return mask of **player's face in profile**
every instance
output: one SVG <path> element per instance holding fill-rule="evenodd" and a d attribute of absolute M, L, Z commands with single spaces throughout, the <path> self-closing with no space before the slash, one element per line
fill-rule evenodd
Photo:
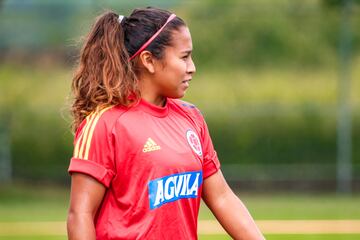
<path fill-rule="evenodd" d="M 192 76 L 196 71 L 194 63 L 192 59 L 192 42 L 191 35 L 188 28 L 184 26 L 177 30 L 172 33 L 172 42 L 171 46 L 166 47 L 164 51 L 164 56 L 157 65 L 156 70 L 157 77 L 156 78 L 156 86 L 157 84 L 159 94 L 164 97 L 176 98 L 180 98 L 184 96 L 186 91 L 189 86 L 189 83 L 192 78 Z"/>

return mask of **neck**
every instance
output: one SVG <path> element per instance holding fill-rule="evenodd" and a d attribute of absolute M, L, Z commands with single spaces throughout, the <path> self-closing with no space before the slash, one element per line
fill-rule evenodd
<path fill-rule="evenodd" d="M 141 93 L 143 94 L 141 95 L 144 100 L 148 102 L 157 106 L 161 107 L 165 106 L 166 100 L 166 98 L 162 96 L 158 96 L 158 97 L 150 95 L 145 94 Z"/>
<path fill-rule="evenodd" d="M 140 87 L 141 97 L 146 101 L 157 106 L 163 107 L 165 105 L 166 101 L 166 97 L 163 96 L 158 93 L 152 82 L 150 78 L 144 76 L 140 79 L 139 83 Z"/>

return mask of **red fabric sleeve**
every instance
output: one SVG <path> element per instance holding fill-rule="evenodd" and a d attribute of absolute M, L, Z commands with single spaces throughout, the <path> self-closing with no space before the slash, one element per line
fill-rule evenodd
<path fill-rule="evenodd" d="M 107 169 L 101 165 L 95 162 L 76 158 L 72 158 L 70 164 L 69 168 L 68 170 L 70 174 L 74 172 L 83 173 L 89 175 L 107 187 L 109 187 L 112 179 L 114 177 L 115 173 L 111 170 Z"/>
<path fill-rule="evenodd" d="M 203 118 L 202 119 L 202 132 L 201 136 L 203 152 L 203 177 L 204 179 L 212 175 L 217 172 L 220 168 L 220 163 L 213 145 L 208 129 L 207 125 Z"/>
<path fill-rule="evenodd" d="M 89 175 L 94 178 L 105 186 L 109 187 L 114 176 L 115 176 L 114 143 L 111 131 L 112 126 L 106 118 L 106 114 L 99 112 L 88 116 L 85 121 L 85 123 L 80 125 L 80 129 L 77 132 L 75 139 L 74 154 L 70 162 L 68 172 L 70 173 L 77 172 Z"/>
<path fill-rule="evenodd" d="M 212 142 L 207 125 L 201 113 L 194 105 L 181 100 L 173 100 L 177 106 L 189 116 L 196 126 L 197 130 L 200 135 L 200 140 L 202 144 L 203 162 L 203 177 L 204 179 L 212 175 L 217 172 L 220 168 L 220 163 Z"/>
<path fill-rule="evenodd" d="M 221 165 L 216 152 L 213 145 L 207 125 L 202 114 L 201 113 L 194 105 L 183 102 L 182 106 L 186 106 L 188 110 L 187 112 L 191 115 L 193 120 L 194 120 L 200 135 L 200 139 L 202 144 L 203 162 L 203 177 L 204 179 L 212 175 L 217 172 L 220 168 Z M 189 112 L 189 108 L 191 109 Z"/>

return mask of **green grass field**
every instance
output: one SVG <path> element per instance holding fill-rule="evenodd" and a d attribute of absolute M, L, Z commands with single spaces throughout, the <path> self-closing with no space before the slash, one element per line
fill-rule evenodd
<path fill-rule="evenodd" d="M 360 210 L 359 205 L 360 199 L 360 195 L 346 196 L 339 196 L 332 194 L 293 194 L 281 193 L 267 194 L 241 193 L 240 197 L 245 203 L 256 220 L 305 220 L 326 219 L 330 220 L 345 219 L 360 219 Z M 2 223 L 57 221 L 65 221 L 68 202 L 68 189 L 64 187 L 46 186 L 46 187 L 22 185 L 16 184 L 15 187 L 0 187 L 0 227 Z M 292 239 L 303 239 L 307 240 L 318 239 L 327 239 L 331 240 L 340 239 L 346 240 L 355 239 L 360 239 L 360 234 L 265 234 L 267 239 L 273 240 Z M 0 230 L 0 240 L 31 240 L 35 239 L 40 240 L 55 240 L 66 239 L 65 232 L 63 236 L 48 236 L 18 232 L 6 236 L 2 235 Z M 205 220 L 214 219 L 210 211 L 203 205 L 200 212 L 199 220 Z M 221 235 L 200 235 L 198 239 L 215 240 L 231 239 L 229 236 Z"/>
<path fill-rule="evenodd" d="M 286 110 L 305 105 L 310 103 L 325 109 L 333 109 L 337 102 L 337 92 L 336 88 L 338 76 L 336 69 L 301 71 L 301 69 L 267 69 L 253 72 L 244 70 L 228 71 L 204 71 L 198 70 L 186 99 L 195 103 L 205 112 L 209 115 L 213 114 L 220 115 L 224 118 L 232 118 L 230 109 L 245 109 L 257 106 L 263 106 L 267 107 L 269 103 Z M 18 106 L 19 102 L 26 107 L 26 112 L 33 112 L 39 115 L 47 115 L 52 116 L 65 106 L 70 89 L 71 69 L 53 68 L 49 69 L 4 65 L 0 67 L 0 78 L 4 79 L 2 89 L 7 89 L 0 94 L 0 109 L 13 108 Z M 310 194 L 278 193 L 268 194 L 240 193 L 240 197 L 245 203 L 256 220 L 308 220 L 325 219 L 329 220 L 346 219 L 360 219 L 360 195 L 346 196 L 339 196 L 335 194 Z M 35 186 L 16 183 L 16 187 L 0 186 L 0 233 L 2 223 L 19 222 L 65 221 L 68 202 L 68 187 Z M 303 239 L 307 240 L 320 239 L 360 239 L 360 234 L 291 234 L 266 234 L 267 239 Z M 353 68 L 352 77 L 351 101 L 354 114 L 359 114 L 359 107 L 360 73 L 359 68 Z M 66 239 L 65 233 L 61 236 L 41 236 L 37 234 L 15 233 L 10 236 L 0 235 L 0 240 L 46 240 L 55 240 Z M 203 205 L 199 216 L 200 220 L 214 219 L 211 212 Z M 225 235 L 200 235 L 200 239 L 218 240 L 231 238 Z M 298 111 L 287 111 L 288 114 L 298 114 Z M 46 143 L 50 138 L 46 136 Z M 22 132 L 22 128 L 16 130 Z M 52 145 L 46 149 L 52 149 Z"/>
<path fill-rule="evenodd" d="M 283 234 L 281 235 L 265 235 L 266 239 L 269 240 L 351 240 L 360 239 L 360 233 L 359 235 L 355 234 L 341 235 L 335 235 L 323 234 L 311 235 Z M 222 235 L 211 235 L 213 236 L 207 235 L 203 235 L 198 238 L 201 240 L 226 240 L 231 239 L 230 237 Z M 54 238 L 54 240 L 58 240 L 56 239 Z"/>
<path fill-rule="evenodd" d="M 352 240 L 359 239 L 360 235 L 348 234 L 350 235 L 329 235 L 326 234 L 322 235 L 266 235 L 266 239 L 269 240 Z M 35 236 L 23 237 L 25 236 L 17 237 L 12 237 L 7 236 L 3 237 L 0 237 L 0 240 L 67 240 L 66 236 L 61 237 L 43 236 Z M 199 238 L 201 240 L 226 240 L 231 239 L 230 237 L 223 235 L 200 235 Z"/>

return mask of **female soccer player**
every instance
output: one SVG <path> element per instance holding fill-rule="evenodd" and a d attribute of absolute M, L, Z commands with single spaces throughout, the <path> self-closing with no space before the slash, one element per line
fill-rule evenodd
<path fill-rule="evenodd" d="M 75 133 L 74 152 L 69 168 L 72 180 L 70 202 L 67 225 L 69 240 L 114 239 L 173 239 L 180 240 L 197 239 L 197 221 L 201 197 L 228 233 L 235 239 L 264 239 L 246 208 L 228 186 L 220 170 L 220 164 L 212 144 L 205 121 L 195 106 L 178 99 L 183 97 L 195 72 L 195 66 L 192 60 L 192 42 L 190 32 L 183 20 L 167 11 L 153 8 L 135 9 L 129 17 L 120 16 L 112 12 L 105 13 L 98 18 L 86 40 L 81 53 L 79 66 L 73 79 L 72 90 L 75 98 L 72 107 Z"/>

